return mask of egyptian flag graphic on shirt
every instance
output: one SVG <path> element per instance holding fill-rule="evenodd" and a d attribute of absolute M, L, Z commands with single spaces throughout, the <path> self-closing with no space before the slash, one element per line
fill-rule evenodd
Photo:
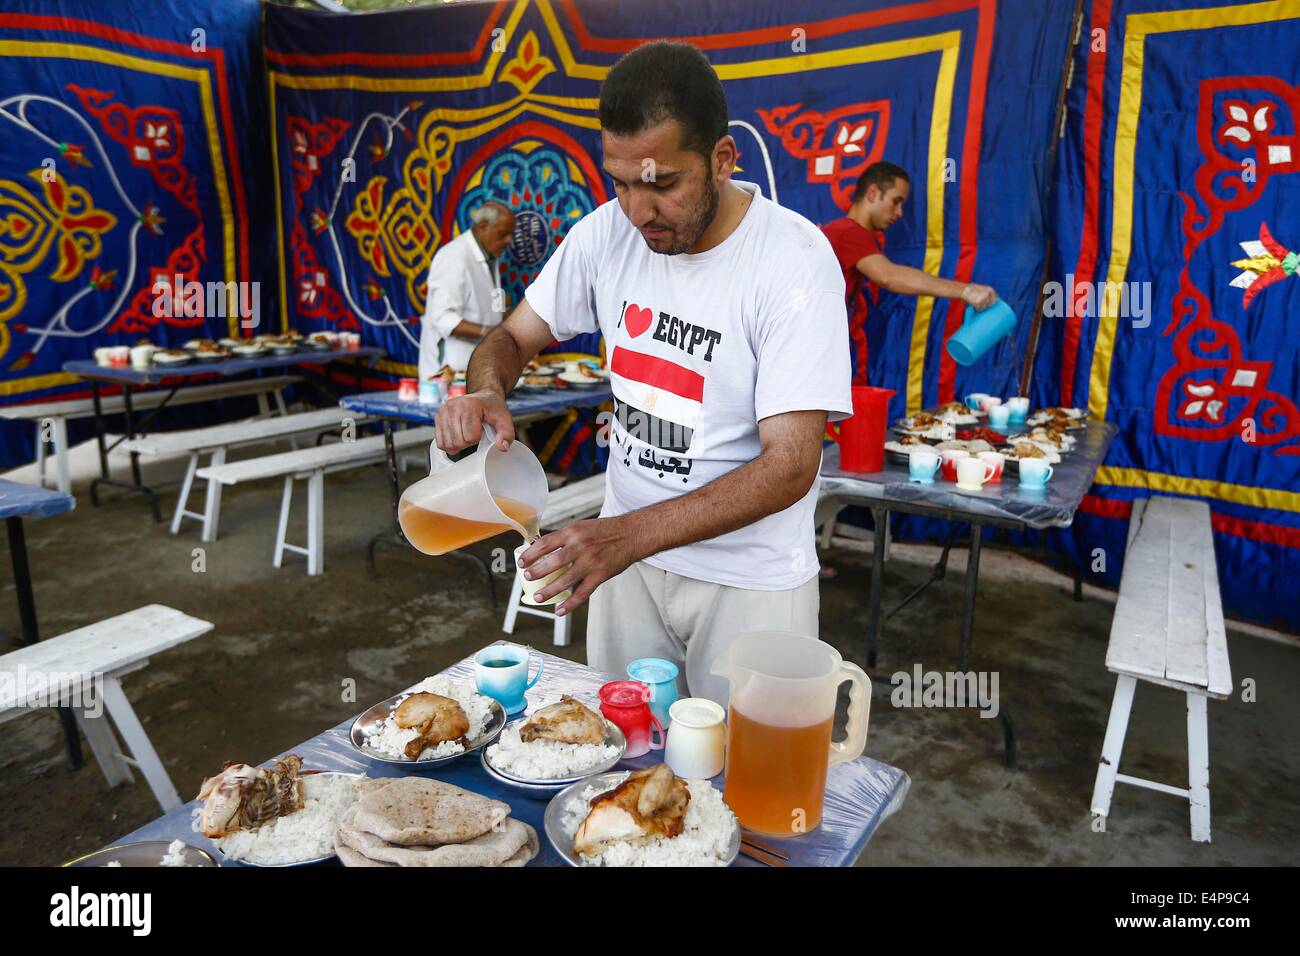
<path fill-rule="evenodd" d="M 625 310 L 622 324 L 633 343 L 616 345 L 610 360 L 610 381 L 616 404 L 616 415 L 624 431 L 648 445 L 670 452 L 683 453 L 689 450 L 702 408 L 705 381 L 702 375 L 687 367 L 641 350 L 635 341 L 645 333 L 653 322 L 654 311 L 629 303 Z"/>

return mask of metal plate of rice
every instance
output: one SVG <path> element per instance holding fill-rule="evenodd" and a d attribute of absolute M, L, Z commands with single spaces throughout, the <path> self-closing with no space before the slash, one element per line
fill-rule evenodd
<path fill-rule="evenodd" d="M 159 867 L 172 841 L 144 841 L 105 848 L 65 863 L 64 867 L 97 867 L 120 866 L 124 868 L 133 867 Z M 187 867 L 219 867 L 217 862 L 208 852 L 187 843 L 180 852 Z"/>
<path fill-rule="evenodd" d="M 613 789 L 626 780 L 632 771 L 613 771 L 588 777 L 570 785 L 553 797 L 544 814 L 544 831 L 551 844 L 568 865 L 577 867 L 592 865 L 573 851 L 573 840 L 582 819 L 575 819 L 569 808 L 569 804 L 580 798 L 589 786 L 599 795 Z M 741 828 L 733 813 L 731 817 L 731 829 L 725 847 L 713 865 L 728 866 L 738 857 L 741 843 Z M 713 789 L 709 781 L 695 781 Z M 681 862 L 667 865 L 686 865 Z M 692 791 L 692 801 L 696 797 Z"/>
<path fill-rule="evenodd" d="M 625 736 L 617 726 L 605 719 L 606 731 L 600 746 L 617 748 L 617 754 L 607 758 L 581 771 L 554 778 L 535 778 L 525 777 L 492 764 L 488 757 L 488 748 L 483 749 L 481 758 L 485 768 L 489 773 L 508 784 L 523 785 L 527 787 L 542 787 L 547 792 L 553 793 L 572 783 L 612 770 L 624 756 L 627 746 Z M 529 718 L 521 717 L 507 724 L 506 730 L 521 725 Z"/>
<path fill-rule="evenodd" d="M 255 833 L 258 831 L 239 831 L 226 837 L 213 840 L 213 844 L 226 866 L 235 865 L 268 868 L 280 868 L 309 866 L 322 863 L 335 857 L 336 853 L 333 847 L 333 836 L 337 826 L 337 817 L 327 826 L 329 837 L 329 852 L 318 853 L 307 858 L 299 858 L 281 862 L 261 862 L 255 859 L 246 857 L 234 857 L 227 854 L 221 842 L 243 834 Z M 355 782 L 365 778 L 365 774 L 336 771 L 323 771 L 314 773 L 302 774 L 299 779 L 306 783 L 313 780 L 324 780 L 334 778 L 343 778 Z M 300 817 L 300 812 L 270 821 L 265 826 L 269 827 L 281 821 L 290 821 L 297 824 L 293 817 Z M 339 812 L 337 816 L 341 817 L 346 808 L 339 800 Z M 353 794 L 352 803 L 357 798 Z"/>
<path fill-rule="evenodd" d="M 470 739 L 462 752 L 440 757 L 433 757 L 414 760 L 405 757 L 397 758 L 368 746 L 367 738 L 378 732 L 388 717 L 405 698 L 411 695 L 412 691 L 404 691 L 370 707 L 355 719 L 349 730 L 348 740 L 353 749 L 359 754 L 374 761 L 407 768 L 418 767 L 422 768 L 442 766 L 480 749 L 495 741 L 507 723 L 507 717 L 500 703 L 490 698 L 486 698 L 490 703 L 490 713 L 481 733 L 477 737 Z"/>

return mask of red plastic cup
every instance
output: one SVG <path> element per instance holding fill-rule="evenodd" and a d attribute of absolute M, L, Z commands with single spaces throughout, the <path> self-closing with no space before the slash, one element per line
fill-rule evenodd
<path fill-rule="evenodd" d="M 868 386 L 852 386 L 853 416 L 840 422 L 840 430 L 837 440 L 840 445 L 840 468 L 850 472 L 880 472 L 884 466 L 884 447 L 887 429 L 889 401 L 896 393 L 892 390 Z"/>
<path fill-rule="evenodd" d="M 652 750 L 662 750 L 665 744 L 665 732 L 662 725 L 652 712 L 649 705 L 652 690 L 646 685 L 636 681 L 624 680 L 607 683 L 600 688 L 599 695 L 601 701 L 600 710 L 606 718 L 620 728 L 625 737 L 627 746 L 624 757 L 640 756 Z M 658 734 L 658 742 L 654 742 L 654 731 Z"/>

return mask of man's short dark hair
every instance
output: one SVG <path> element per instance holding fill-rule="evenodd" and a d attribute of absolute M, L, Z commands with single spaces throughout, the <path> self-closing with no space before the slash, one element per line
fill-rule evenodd
<path fill-rule="evenodd" d="M 901 179 L 910 184 L 910 178 L 907 172 L 899 166 L 885 161 L 878 161 L 867 168 L 858 178 L 852 196 L 852 201 L 857 202 L 865 196 L 869 186 L 875 185 L 882 195 L 890 189 L 896 179 Z"/>
<path fill-rule="evenodd" d="M 617 135 L 636 134 L 667 119 L 677 120 L 682 129 L 681 148 L 701 154 L 708 160 L 717 141 L 728 132 L 728 109 L 722 85 L 706 57 L 698 48 L 683 42 L 656 41 L 642 45 L 620 58 L 610 70 L 601 89 L 598 117 L 603 129 Z"/>

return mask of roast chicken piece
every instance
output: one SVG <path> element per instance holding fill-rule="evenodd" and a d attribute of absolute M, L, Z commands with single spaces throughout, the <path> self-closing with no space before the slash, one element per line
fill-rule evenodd
<path fill-rule="evenodd" d="M 548 740 L 576 744 L 599 744 L 604 740 L 606 729 L 604 718 L 572 697 L 564 695 L 559 702 L 541 709 L 524 723 L 520 731 L 522 741 Z"/>
<path fill-rule="evenodd" d="M 204 801 L 200 819 L 202 833 L 209 838 L 218 838 L 242 829 L 252 829 L 277 817 L 286 816 L 303 808 L 302 782 L 297 777 L 303 763 L 299 757 L 291 755 L 268 770 L 228 761 L 217 776 L 205 779 L 197 798 Z"/>
<path fill-rule="evenodd" d="M 690 798 L 689 789 L 685 781 L 675 776 L 666 765 L 661 764 L 652 768 L 634 773 L 615 789 L 597 797 L 591 803 L 591 810 L 576 832 L 573 848 L 578 855 L 596 855 L 617 842 L 643 843 L 655 837 L 671 838 L 680 834 L 684 827 L 684 818 Z"/>
<path fill-rule="evenodd" d="M 450 698 L 421 691 L 405 699 L 395 710 L 394 719 L 397 726 L 404 729 L 418 729 L 419 735 L 404 747 L 405 756 L 416 761 L 425 748 L 435 746 L 446 741 L 462 741 L 469 729 L 469 720 L 459 703 Z"/>

